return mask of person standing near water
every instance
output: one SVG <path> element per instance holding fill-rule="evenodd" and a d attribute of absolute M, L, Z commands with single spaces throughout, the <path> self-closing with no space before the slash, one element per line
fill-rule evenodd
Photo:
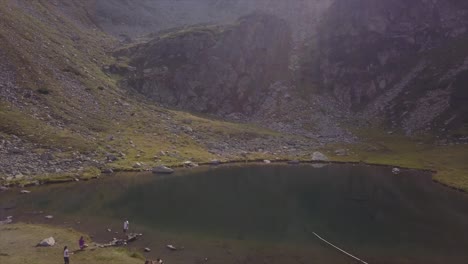
<path fill-rule="evenodd" d="M 67 246 L 65 246 L 64 249 L 63 253 L 64 259 L 64 264 L 69 264 L 69 251 Z"/>
<path fill-rule="evenodd" d="M 130 221 L 126 220 L 124 222 L 123 228 L 123 232 L 126 233 L 128 231 L 129 227 L 129 222 Z"/>

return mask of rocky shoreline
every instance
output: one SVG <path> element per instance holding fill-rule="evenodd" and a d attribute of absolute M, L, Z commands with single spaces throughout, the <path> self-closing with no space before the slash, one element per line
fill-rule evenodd
<path fill-rule="evenodd" d="M 100 175 L 110 175 L 113 173 L 128 172 L 152 172 L 155 174 L 171 174 L 178 169 L 185 168 L 192 168 L 202 166 L 214 166 L 237 165 L 250 165 L 254 164 L 267 166 L 270 165 L 289 165 L 293 166 L 298 165 L 311 165 L 315 164 L 320 165 L 355 165 L 370 166 L 385 167 L 391 170 L 397 169 L 400 170 L 414 170 L 434 174 L 438 172 L 430 169 L 421 169 L 397 166 L 387 164 L 371 163 L 359 161 L 341 161 L 335 160 L 331 161 L 327 158 L 326 160 L 302 159 L 278 159 L 274 160 L 262 159 L 240 159 L 224 161 L 214 160 L 207 162 L 195 163 L 188 161 L 168 167 L 164 166 L 161 166 L 150 169 L 135 168 L 119 169 L 112 171 L 112 173 L 107 173 L 104 172 Z M 64 183 L 71 182 L 80 182 L 70 177 L 69 179 L 63 179 L 56 181 L 52 180 L 43 182 L 38 185 L 36 181 L 24 184 L 0 185 L 0 191 L 5 191 L 12 188 L 17 189 L 33 186 Z M 434 182 L 449 188 L 460 191 L 465 192 L 463 189 L 453 187 L 433 179 Z M 169 170 L 164 172 L 155 170 L 155 169 L 160 167 L 166 168 Z M 101 177 L 97 176 L 85 180 L 99 179 Z"/>

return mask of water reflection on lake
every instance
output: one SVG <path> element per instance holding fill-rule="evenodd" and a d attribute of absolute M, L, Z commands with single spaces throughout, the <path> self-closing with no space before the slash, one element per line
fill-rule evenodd
<path fill-rule="evenodd" d="M 151 234 L 169 239 L 172 235 L 183 241 L 183 237 L 190 237 L 195 241 L 217 241 L 208 245 L 229 241 L 250 246 L 248 251 L 239 250 L 240 255 L 255 249 L 256 255 L 250 259 L 255 263 L 259 253 L 263 262 L 268 255 L 276 256 L 276 248 L 281 248 L 294 255 L 298 263 L 321 259 L 327 263 L 353 263 L 346 258 L 317 240 L 310 232 L 316 232 L 329 240 L 369 261 L 380 263 L 468 263 L 468 195 L 452 191 L 433 183 L 429 174 L 415 171 L 404 171 L 398 175 L 393 175 L 390 169 L 384 167 L 337 165 L 315 168 L 309 165 L 294 166 L 278 165 L 264 166 L 239 166 L 204 167 L 191 170 L 181 170 L 171 176 L 159 176 L 146 173 L 124 173 L 97 181 L 35 188 L 31 194 L 25 195 L 9 192 L 0 194 L 0 218 L 12 214 L 24 219 L 38 219 L 27 213 L 43 211 L 69 223 L 75 222 L 79 219 L 83 229 L 106 229 L 101 225 L 119 227 L 123 218 L 129 218 L 132 228 L 142 230 L 148 234 L 145 238 L 148 244 L 152 239 Z M 293 261 L 282 259 L 279 255 L 268 263 L 285 263 Z M 230 261 L 227 257 L 221 260 L 226 263 L 238 263 L 239 259 Z M 268 247 L 275 247 L 275 252 L 270 252 Z"/>

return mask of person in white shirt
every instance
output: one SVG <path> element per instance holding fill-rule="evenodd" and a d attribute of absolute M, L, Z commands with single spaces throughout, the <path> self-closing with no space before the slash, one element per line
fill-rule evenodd
<path fill-rule="evenodd" d="M 123 228 L 123 232 L 126 233 L 128 231 L 129 227 L 129 222 L 130 221 L 126 220 L 124 222 Z"/>
<path fill-rule="evenodd" d="M 64 249 L 63 253 L 64 259 L 64 264 L 69 264 L 69 251 L 67 246 L 65 246 Z"/>

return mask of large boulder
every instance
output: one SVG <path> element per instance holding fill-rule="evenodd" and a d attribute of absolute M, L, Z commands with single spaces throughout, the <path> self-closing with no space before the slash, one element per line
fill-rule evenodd
<path fill-rule="evenodd" d="M 152 172 L 158 174 L 171 174 L 175 171 L 174 170 L 165 166 L 161 166 L 163 165 L 159 166 L 158 166 L 152 169 Z"/>
<path fill-rule="evenodd" d="M 320 152 L 314 152 L 312 155 L 312 160 L 315 161 L 327 161 L 329 160 L 327 156 Z"/>
<path fill-rule="evenodd" d="M 55 245 L 55 243 L 56 243 L 54 238 L 52 237 L 51 237 L 43 239 L 41 242 L 39 242 L 37 246 L 44 247 L 50 247 Z"/>

